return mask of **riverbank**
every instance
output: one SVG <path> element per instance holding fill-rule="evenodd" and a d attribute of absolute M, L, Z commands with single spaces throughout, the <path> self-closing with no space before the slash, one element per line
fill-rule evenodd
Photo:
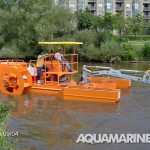
<path fill-rule="evenodd" d="M 130 63 L 138 63 L 141 64 L 139 63 L 144 64 L 150 64 L 150 61 L 130 61 Z"/>
<path fill-rule="evenodd" d="M 11 136 L 11 132 L 7 131 L 7 125 L 11 111 L 12 103 L 7 104 L 7 105 L 2 102 L 4 101 L 0 100 L 0 150 L 15 150 L 15 147 L 13 142 L 8 139 L 9 136 Z"/>

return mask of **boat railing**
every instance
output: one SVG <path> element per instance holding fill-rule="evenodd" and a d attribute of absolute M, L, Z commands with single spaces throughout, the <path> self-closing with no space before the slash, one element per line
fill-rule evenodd
<path fill-rule="evenodd" d="M 2 59 L 4 60 L 0 60 L 0 62 L 24 62 L 24 60 L 20 59 Z"/>
<path fill-rule="evenodd" d="M 47 66 L 48 70 L 48 72 L 45 72 L 45 84 L 58 84 L 63 80 L 65 80 L 66 75 L 67 77 L 66 81 L 67 80 L 71 80 L 72 79 L 72 75 L 78 72 L 78 54 L 65 54 L 64 57 L 66 60 L 62 65 L 61 62 L 59 60 L 55 59 L 55 54 L 51 54 L 47 56 L 46 57 L 44 62 L 45 66 L 45 71 Z M 67 66 L 69 63 L 71 70 L 68 70 Z M 47 81 L 46 77 L 47 77 L 50 76 L 50 81 Z"/>
<path fill-rule="evenodd" d="M 44 74 L 44 78 L 45 82 L 43 83 L 48 84 L 59 84 L 62 78 L 62 76 L 68 75 L 66 76 L 68 76 L 68 80 L 71 80 L 72 79 L 72 75 L 78 72 L 78 54 L 65 54 L 64 57 L 66 60 L 67 61 L 62 64 L 61 63 L 59 60 L 55 59 L 55 54 L 50 54 L 46 56 L 45 55 L 44 62 L 45 69 L 42 70 L 42 74 Z M 35 68 L 34 70 L 36 70 L 36 68 L 36 64 L 37 60 L 30 60 L 29 63 L 33 67 Z M 67 66 L 67 62 L 70 66 L 71 70 L 68 70 Z M 50 78 L 49 80 L 47 79 Z M 47 70 L 49 71 L 46 71 Z M 35 72 L 34 73 L 35 75 Z"/>

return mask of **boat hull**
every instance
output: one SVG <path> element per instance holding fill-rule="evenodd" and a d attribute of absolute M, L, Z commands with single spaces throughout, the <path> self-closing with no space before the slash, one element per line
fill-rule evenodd
<path fill-rule="evenodd" d="M 62 87 L 56 86 L 47 85 L 41 84 L 36 84 L 34 83 L 30 88 L 26 88 L 24 92 L 30 92 L 42 94 L 48 94 L 57 95 L 61 92 L 59 91 L 62 91 Z"/>
<path fill-rule="evenodd" d="M 113 102 L 118 102 L 120 97 L 120 90 L 118 89 L 111 90 L 111 89 L 92 88 L 88 88 L 84 87 L 85 88 L 81 87 L 83 88 L 76 86 L 72 86 L 68 87 L 64 87 L 62 91 L 63 99 L 68 100 L 78 100 L 76 101 L 80 100 L 85 101 L 102 102 L 107 102 L 111 103 L 109 102 L 115 103 Z"/>

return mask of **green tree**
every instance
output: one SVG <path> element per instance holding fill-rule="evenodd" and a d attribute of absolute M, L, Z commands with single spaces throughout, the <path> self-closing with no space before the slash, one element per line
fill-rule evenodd
<path fill-rule="evenodd" d="M 104 26 L 104 18 L 101 16 L 95 16 L 94 14 L 92 22 L 92 28 L 95 29 L 95 30 L 97 33 L 102 30 L 103 30 Z"/>
<path fill-rule="evenodd" d="M 4 1 L 3 6 L 1 10 L 0 17 L 0 24 L 1 28 L 0 30 L 3 41 L 3 43 L 1 43 L 1 48 L 4 46 L 11 48 L 15 48 L 14 47 L 16 48 L 11 50 L 15 51 L 15 52 L 19 50 L 23 52 L 24 54 L 30 52 L 33 47 L 33 42 L 35 41 L 36 37 L 35 33 L 34 32 L 33 19 L 34 16 L 35 18 L 35 13 L 28 13 L 33 10 L 29 7 L 29 3 L 30 1 L 28 0 L 24 3 L 23 4 L 20 0 L 17 4 L 17 1 L 13 1 L 9 0 L 11 1 Z M 33 5 L 33 2 L 30 2 L 31 6 Z"/>
<path fill-rule="evenodd" d="M 33 56 L 38 53 L 38 51 L 34 52 L 33 50 L 36 46 L 38 41 L 49 41 L 53 39 L 61 36 L 71 31 L 73 27 L 72 23 L 74 19 L 73 14 L 67 9 L 62 8 L 61 5 L 61 0 L 59 2 L 56 6 L 53 1 L 47 0 L 27 0 L 23 1 L 13 0 L 4 0 L 0 2 L 0 36 L 0 49 L 4 49 L 8 48 L 9 49 L 13 48 L 12 49 L 16 54 L 17 57 L 18 51 L 20 52 L 25 56 Z M 10 57 L 12 56 L 10 52 Z"/>
<path fill-rule="evenodd" d="M 132 34 L 132 18 L 128 16 L 125 20 L 124 29 L 124 33 L 125 35 Z"/>
<path fill-rule="evenodd" d="M 121 31 L 121 35 L 123 31 L 124 33 L 125 23 L 125 19 L 122 13 L 121 12 L 117 13 L 114 17 L 114 29 L 120 30 Z"/>
<path fill-rule="evenodd" d="M 112 31 L 114 29 L 115 19 L 115 15 L 111 14 L 113 13 L 108 12 L 107 11 L 103 17 L 104 21 L 103 28 L 107 30 Z"/>
<path fill-rule="evenodd" d="M 134 34 L 136 36 L 138 34 L 143 32 L 144 28 L 143 27 L 144 23 L 143 16 L 141 14 L 137 14 L 136 16 L 131 17 L 127 17 L 125 21 L 125 26 L 124 33 L 127 34 Z"/>
<path fill-rule="evenodd" d="M 143 14 L 138 13 L 137 15 L 132 17 L 132 31 L 135 36 L 139 33 L 142 33 L 143 29 L 144 19 L 142 15 Z"/>
<path fill-rule="evenodd" d="M 58 5 L 49 4 L 49 1 L 47 0 L 46 3 L 40 5 L 44 8 L 42 17 L 39 20 L 39 21 L 36 26 L 36 31 L 40 38 L 40 40 L 53 40 L 55 38 L 54 35 L 55 34 L 60 33 L 60 35 L 63 35 L 69 32 L 73 29 L 74 25 L 73 27 L 72 21 L 74 20 L 74 17 L 72 13 L 66 9 L 63 8 Z"/>
<path fill-rule="evenodd" d="M 146 35 L 150 35 L 150 22 L 146 22 L 146 21 L 145 19 L 144 26 L 144 34 Z"/>
<path fill-rule="evenodd" d="M 80 30 L 89 29 L 93 26 L 92 25 L 93 16 L 88 9 L 85 10 L 87 11 L 82 12 L 84 11 L 80 10 L 76 12 L 77 24 L 77 30 Z"/>

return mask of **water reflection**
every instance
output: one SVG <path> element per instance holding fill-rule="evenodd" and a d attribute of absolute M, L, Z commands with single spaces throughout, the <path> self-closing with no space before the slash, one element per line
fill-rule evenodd
<path fill-rule="evenodd" d="M 67 111 L 74 112 L 91 113 L 98 113 L 103 112 L 110 113 L 114 113 L 117 111 L 118 107 L 118 103 L 113 104 L 107 103 L 90 102 L 80 101 L 66 101 L 58 99 L 56 96 L 50 95 L 49 96 L 32 94 L 33 93 L 29 93 L 27 94 L 16 96 L 12 96 L 12 99 L 16 106 L 14 109 L 12 114 L 15 116 L 20 116 L 26 114 L 31 114 L 36 111 L 38 110 L 53 111 L 58 112 Z M 124 94 L 126 94 L 128 93 L 128 89 L 127 91 L 125 90 Z"/>
<path fill-rule="evenodd" d="M 67 101 L 59 100 L 54 96 L 50 96 L 31 94 L 23 94 L 25 95 L 15 96 L 9 97 L 9 100 L 12 100 L 17 104 L 12 113 L 13 117 L 10 120 L 9 124 L 11 129 L 19 132 L 18 142 L 17 146 L 23 149 L 23 147 L 29 147 L 33 150 L 34 149 L 39 150 L 48 149 L 54 146 L 70 146 L 75 144 L 75 140 L 79 134 L 83 132 L 84 130 L 88 130 L 92 128 L 97 128 L 97 126 L 103 126 L 103 122 L 107 122 L 107 119 L 104 119 L 104 121 L 97 123 L 91 117 L 96 115 L 97 117 L 101 114 L 113 114 L 117 113 L 118 109 L 118 103 L 113 104 L 99 103 L 86 102 L 72 101 Z M 87 121 L 84 116 L 89 116 Z M 93 121 L 89 121 L 92 119 Z"/>

